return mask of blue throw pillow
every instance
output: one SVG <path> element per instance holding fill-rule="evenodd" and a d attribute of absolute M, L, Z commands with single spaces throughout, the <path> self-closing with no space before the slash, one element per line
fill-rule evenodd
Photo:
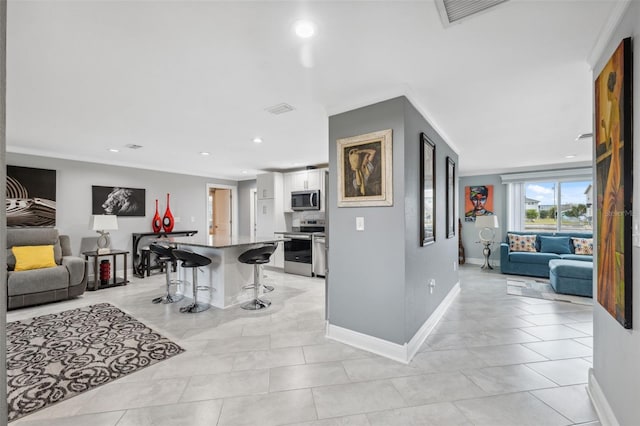
<path fill-rule="evenodd" d="M 566 236 L 558 237 L 543 236 L 539 236 L 540 242 L 540 252 L 544 253 L 567 254 L 571 254 L 570 237 Z"/>

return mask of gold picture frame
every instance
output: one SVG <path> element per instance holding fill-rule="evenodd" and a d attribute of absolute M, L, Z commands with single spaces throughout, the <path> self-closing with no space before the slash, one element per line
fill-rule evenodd
<path fill-rule="evenodd" d="M 392 128 L 366 134 L 337 140 L 337 151 L 338 173 L 337 179 L 338 189 L 338 207 L 389 206 L 393 206 L 392 159 Z"/>

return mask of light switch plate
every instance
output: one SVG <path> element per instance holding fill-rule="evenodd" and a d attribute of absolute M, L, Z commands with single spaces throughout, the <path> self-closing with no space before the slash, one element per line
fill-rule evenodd
<path fill-rule="evenodd" d="M 364 217 L 356 217 L 356 230 L 359 231 L 364 231 Z"/>

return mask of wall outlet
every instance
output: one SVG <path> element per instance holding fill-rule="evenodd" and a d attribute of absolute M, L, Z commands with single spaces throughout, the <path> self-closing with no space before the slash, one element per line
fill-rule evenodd
<path fill-rule="evenodd" d="M 176 223 L 176 224 L 181 222 L 181 221 L 180 217 L 174 217 L 174 223 Z"/>
<path fill-rule="evenodd" d="M 356 230 L 359 231 L 364 231 L 364 217 L 356 217 Z"/>
<path fill-rule="evenodd" d="M 429 293 L 432 294 L 433 294 L 434 289 L 436 285 L 436 283 L 435 279 L 430 279 L 428 284 L 429 288 Z"/>
<path fill-rule="evenodd" d="M 453 261 L 453 271 L 457 271 L 458 267 L 458 261 Z"/>

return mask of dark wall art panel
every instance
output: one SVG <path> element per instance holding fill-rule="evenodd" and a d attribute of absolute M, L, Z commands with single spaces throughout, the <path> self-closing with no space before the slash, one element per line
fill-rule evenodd
<path fill-rule="evenodd" d="M 145 189 L 128 188 L 120 187 L 92 186 L 92 214 L 96 215 L 105 214 L 111 214 L 119 216 L 134 216 L 145 217 Z"/>
<path fill-rule="evenodd" d="M 52 227 L 56 225 L 56 170 L 51 170 L 8 165 L 7 170 L 6 207 L 7 227 Z"/>

